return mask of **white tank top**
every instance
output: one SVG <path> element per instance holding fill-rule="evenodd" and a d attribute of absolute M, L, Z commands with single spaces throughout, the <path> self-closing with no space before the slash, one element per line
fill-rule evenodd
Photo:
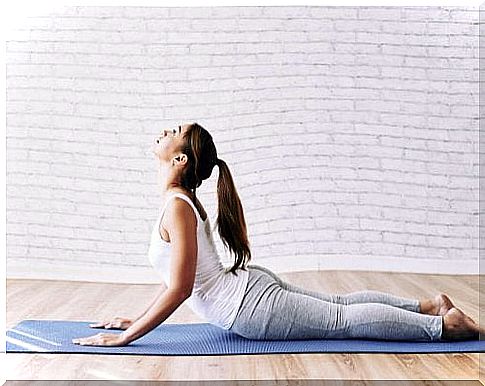
<path fill-rule="evenodd" d="M 150 245 L 148 254 L 150 263 L 165 282 L 168 288 L 170 284 L 170 266 L 171 244 L 160 237 L 159 229 L 161 220 L 169 202 L 173 197 L 178 197 L 189 203 L 194 210 L 197 220 L 197 237 L 198 249 L 196 275 L 192 294 L 185 302 L 195 313 L 209 322 L 225 329 L 230 329 L 235 319 L 247 287 L 249 272 L 239 268 L 236 270 L 237 276 L 225 269 L 221 262 L 213 240 L 208 216 L 204 222 L 193 203 L 186 195 L 177 192 L 168 197 L 156 222 L 152 232 Z"/>

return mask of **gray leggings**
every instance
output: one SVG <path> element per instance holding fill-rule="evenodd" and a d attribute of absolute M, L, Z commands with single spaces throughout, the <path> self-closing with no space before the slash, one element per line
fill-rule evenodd
<path fill-rule="evenodd" d="M 341 295 L 308 291 L 285 282 L 269 269 L 255 265 L 248 265 L 249 279 L 243 301 L 230 331 L 249 339 L 264 340 L 309 339 L 339 339 L 352 338 L 392 340 L 409 340 L 432 341 L 441 340 L 443 317 L 419 313 L 419 300 L 399 297 L 379 291 L 362 291 Z"/>

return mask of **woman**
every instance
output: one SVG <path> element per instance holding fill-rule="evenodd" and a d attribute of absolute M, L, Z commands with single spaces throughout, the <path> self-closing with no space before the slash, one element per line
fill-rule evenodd
<path fill-rule="evenodd" d="M 181 125 L 176 129 L 163 131 L 155 140 L 153 150 L 159 161 L 159 174 L 164 205 L 153 230 L 149 253 L 150 263 L 163 276 L 168 288 L 162 288 L 147 310 L 134 321 L 122 317 L 89 326 L 96 328 L 112 328 L 124 330 L 121 334 L 99 334 L 85 338 L 74 339 L 73 344 L 119 346 L 128 344 L 146 334 L 164 321 L 184 302 L 196 313 L 211 323 L 250 339 L 312 339 L 367 338 L 394 340 L 448 340 L 477 339 L 482 330 L 472 319 L 456 308 L 445 294 L 440 294 L 432 299 L 409 299 L 377 291 L 362 291 L 341 295 L 313 292 L 286 283 L 270 270 L 256 265 L 248 265 L 251 255 L 243 209 L 227 164 L 218 157 L 211 135 L 197 123 Z M 217 228 L 224 245 L 234 255 L 234 265 L 226 270 L 220 262 L 213 240 L 207 214 L 196 196 L 196 188 L 210 176 L 215 166 L 220 167 L 217 186 L 218 206 Z"/>

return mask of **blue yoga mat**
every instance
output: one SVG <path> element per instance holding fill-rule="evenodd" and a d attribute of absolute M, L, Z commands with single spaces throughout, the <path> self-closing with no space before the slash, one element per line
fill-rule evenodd
<path fill-rule="evenodd" d="M 125 346 L 116 347 L 85 346 L 73 344 L 71 339 L 95 335 L 101 332 L 121 333 L 121 330 L 98 329 L 90 328 L 88 324 L 96 322 L 53 320 L 24 320 L 6 332 L 6 352 L 39 353 L 76 353 L 99 354 L 156 355 L 176 356 L 191 355 L 224 355 L 247 354 L 290 353 L 433 353 L 458 352 L 485 352 L 485 340 L 423 342 L 419 341 L 392 341 L 365 339 L 262 340 L 249 340 L 229 331 L 207 323 L 181 324 L 171 324 L 163 323 L 142 337 Z"/>

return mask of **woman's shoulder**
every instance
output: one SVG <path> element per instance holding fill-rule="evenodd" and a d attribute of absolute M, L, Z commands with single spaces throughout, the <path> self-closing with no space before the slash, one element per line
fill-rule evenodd
<path fill-rule="evenodd" d="M 168 193 L 165 205 L 168 205 L 168 202 L 171 198 L 178 197 L 187 202 L 192 208 L 196 210 L 197 213 L 203 222 L 207 218 L 207 214 L 202 206 L 200 202 L 196 197 L 196 201 L 194 205 L 193 194 L 190 192 L 178 190 L 173 190 Z"/>

